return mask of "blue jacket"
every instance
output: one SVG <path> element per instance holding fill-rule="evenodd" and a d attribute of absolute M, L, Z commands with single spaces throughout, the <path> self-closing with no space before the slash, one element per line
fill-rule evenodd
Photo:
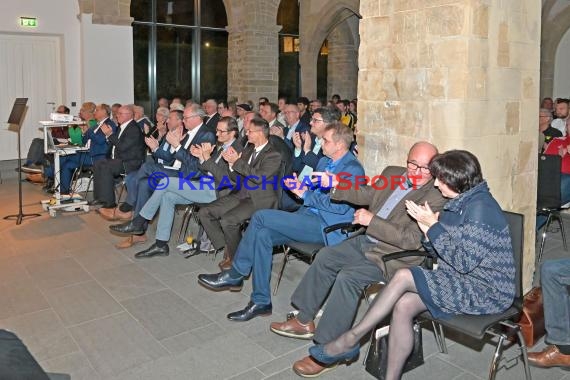
<path fill-rule="evenodd" d="M 340 202 L 332 201 L 329 194 L 330 189 L 316 189 L 303 193 L 304 206 L 318 210 L 318 214 L 321 221 L 321 228 L 324 229 L 325 227 L 340 223 L 353 222 L 354 208 L 349 204 Z M 362 166 L 355 156 L 348 151 L 336 164 L 332 172 L 336 174 L 343 173 L 343 177 L 355 184 L 355 176 L 364 176 L 364 170 Z M 331 245 L 337 244 L 346 239 L 346 236 L 339 230 L 330 233 L 326 236 L 323 235 L 324 241 Z M 332 160 L 328 157 L 322 157 L 316 167 L 316 171 L 320 171 L 324 172 L 329 164 Z"/>
<path fill-rule="evenodd" d="M 85 145 L 89 139 L 91 141 L 90 146 L 89 153 L 92 159 L 93 163 L 97 161 L 106 157 L 107 152 L 109 148 L 108 146 L 106 137 L 100 128 L 94 127 L 96 128 L 90 128 L 85 133 L 82 138 L 83 145 Z M 110 126 L 115 134 L 117 126 L 113 120 L 107 117 L 103 122 Z M 95 129 L 97 129 L 96 133 Z"/>
<path fill-rule="evenodd" d="M 216 145 L 217 140 L 215 135 L 207 130 L 203 124 L 197 128 L 200 128 L 194 137 L 187 149 L 183 149 L 183 147 L 187 141 L 188 135 L 181 142 L 182 147 L 177 151 L 172 154 L 169 149 L 168 153 L 173 156 L 173 160 L 179 160 L 182 164 L 179 172 L 183 173 L 185 177 L 192 173 L 193 173 L 190 179 L 199 177 L 203 174 L 199 169 L 199 160 L 190 154 L 189 150 L 190 146 L 207 142 L 211 143 L 212 145 Z"/>

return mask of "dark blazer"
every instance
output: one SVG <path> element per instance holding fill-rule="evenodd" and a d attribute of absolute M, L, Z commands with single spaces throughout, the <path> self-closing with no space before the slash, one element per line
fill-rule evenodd
<path fill-rule="evenodd" d="M 204 119 L 204 124 L 206 128 L 205 129 L 215 135 L 216 133 L 217 124 L 221 117 L 217 112 L 211 117 L 206 116 Z"/>
<path fill-rule="evenodd" d="M 242 182 L 246 177 L 250 176 L 247 181 L 247 186 L 251 188 L 255 188 L 255 190 L 248 190 L 249 195 L 253 203 L 255 210 L 277 208 L 277 190 L 279 183 L 274 186 L 266 182 L 279 174 L 281 163 L 281 154 L 275 149 L 271 143 L 268 143 L 257 155 L 251 164 L 248 164 L 249 160 L 255 149 L 253 144 L 248 145 L 246 149 L 242 152 L 242 156 L 235 162 L 230 173 L 230 177 L 232 181 L 237 182 L 237 175 L 241 176 Z"/>
<path fill-rule="evenodd" d="M 221 155 L 222 151 L 215 150 L 210 158 L 199 165 L 200 172 L 211 174 L 214 178 L 215 185 L 218 198 L 227 195 L 235 184 L 235 182 L 231 182 L 229 166 L 227 162 L 221 157 L 216 164 L 217 158 Z M 236 152 L 240 153 L 243 151 L 243 147 L 239 143 L 239 139 L 236 139 L 231 146 Z M 220 184 L 224 185 L 224 183 L 230 184 L 233 186 L 224 186 L 220 187 Z"/>
<path fill-rule="evenodd" d="M 434 212 L 441 211 L 446 201 L 431 181 L 420 188 L 411 191 L 399 202 L 386 219 L 382 219 L 375 214 L 366 230 L 366 234 L 378 240 L 377 244 L 369 251 L 365 253 L 366 257 L 373 261 L 383 269 L 384 273 L 392 275 L 396 269 L 406 266 L 421 264 L 421 259 L 414 258 L 410 259 L 393 260 L 389 262 L 388 269 L 384 266 L 381 256 L 390 253 L 406 250 L 417 250 L 422 248 L 421 240 L 423 235 L 415 220 L 406 213 L 405 200 L 411 200 L 418 204 L 423 204 L 426 200 Z M 391 184 L 391 178 L 405 175 L 406 171 L 405 167 L 389 166 L 381 174 L 388 182 L 377 181 L 377 187 L 384 190 L 378 190 L 371 186 L 362 186 L 357 191 L 353 188 L 346 190 L 337 189 L 331 193 L 331 198 L 338 201 L 344 201 L 359 205 L 369 205 L 368 209 L 373 213 L 376 214 L 389 198 L 395 188 Z"/>
<path fill-rule="evenodd" d="M 300 120 L 307 124 L 309 124 L 311 120 L 311 116 L 312 117 L 308 110 L 307 110 L 301 115 L 300 116 Z"/>
<path fill-rule="evenodd" d="M 306 123 L 301 120 L 299 120 L 295 128 L 294 133 L 304 133 L 302 132 L 310 131 L 310 125 Z M 294 145 L 291 136 L 291 139 L 287 138 L 287 136 L 286 135 L 284 140 L 293 152 L 294 149 Z"/>
<path fill-rule="evenodd" d="M 173 153 L 173 158 L 180 161 L 182 164 L 179 171 L 183 173 L 185 177 L 192 174 L 191 178 L 197 178 L 202 174 L 199 169 L 199 160 L 190 153 L 189 150 L 192 145 L 200 144 L 204 142 L 208 142 L 214 145 L 216 144 L 216 139 L 215 135 L 208 131 L 204 124 L 200 125 L 198 131 L 188 146 L 188 149 L 183 149 L 183 147 L 186 143 L 189 136 L 187 135 L 181 142 L 181 148 L 177 152 Z"/>
<path fill-rule="evenodd" d="M 115 156 L 114 158 L 122 160 L 126 174 L 136 170 L 141 166 L 145 159 L 146 146 L 144 142 L 144 136 L 136 122 L 131 120 L 119 138 L 120 128 L 119 126 L 116 131 L 107 138 L 108 143 L 109 143 L 108 156 L 111 157 L 113 147 L 115 147 Z"/>
<path fill-rule="evenodd" d="M 303 170 L 304 166 L 306 165 L 314 169 L 319 161 L 324 155 L 322 151 L 322 148 L 316 153 L 313 152 L 316 140 L 316 135 L 311 134 L 312 143 L 311 144 L 311 149 L 306 155 L 302 148 L 299 156 L 293 158 L 293 171 L 299 173 Z"/>
<path fill-rule="evenodd" d="M 108 150 L 108 146 L 107 139 L 105 135 L 100 128 L 94 127 L 96 128 L 91 128 L 90 127 L 82 137 L 83 145 L 87 144 L 88 141 L 91 140 L 89 152 L 93 162 L 105 158 Z M 116 132 L 117 126 L 113 120 L 107 117 L 103 122 L 109 125 L 112 129 L 114 134 Z M 97 129 L 96 133 L 95 129 Z"/>

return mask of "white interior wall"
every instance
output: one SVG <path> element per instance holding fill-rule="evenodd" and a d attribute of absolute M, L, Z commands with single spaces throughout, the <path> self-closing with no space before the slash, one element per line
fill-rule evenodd
<path fill-rule="evenodd" d="M 114 103 L 129 104 L 134 102 L 133 65 L 133 47 L 132 26 L 123 26 L 92 24 L 92 18 L 90 14 L 82 14 L 81 19 L 81 38 L 83 70 L 85 74 L 83 78 L 83 98 L 96 103 Z"/>
<path fill-rule="evenodd" d="M 63 98 L 59 101 L 68 105 L 75 101 L 79 106 L 81 101 L 81 84 L 80 38 L 80 24 L 77 18 L 79 7 L 77 0 L 19 0 L 17 1 L 0 1 L 0 32 L 55 35 L 60 36 L 62 40 L 63 83 Z M 37 17 L 38 23 L 38 28 L 24 28 L 19 25 L 20 16 Z M 7 119 L 4 115 L 0 115 L 0 120 Z M 79 108 L 71 108 L 73 112 L 77 112 Z M 9 68 L 0 68 L 4 70 Z"/>
<path fill-rule="evenodd" d="M 565 34 L 561 40 L 556 53 L 554 76 L 553 98 L 563 97 L 561 98 L 570 98 L 570 30 L 565 33 Z"/>

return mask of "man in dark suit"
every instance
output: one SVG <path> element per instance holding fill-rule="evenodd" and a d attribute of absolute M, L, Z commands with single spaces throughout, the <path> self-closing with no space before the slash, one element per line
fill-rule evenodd
<path fill-rule="evenodd" d="M 132 106 L 122 106 L 119 110 L 117 115 L 119 124 L 119 128 L 114 133 L 111 127 L 105 124 L 101 124 L 101 130 L 105 135 L 110 147 L 107 159 L 97 161 L 94 166 L 94 200 L 91 204 L 97 204 L 107 208 L 114 208 L 116 204 L 114 190 L 114 179 L 118 177 L 122 174 L 128 174 L 138 169 L 142 164 L 145 157 L 145 151 L 144 136 L 137 124 L 133 119 L 134 113 Z"/>
<path fill-rule="evenodd" d="M 422 261 L 415 258 L 396 261 L 386 269 L 380 256 L 399 251 L 420 249 L 422 234 L 417 224 L 406 212 L 405 201 L 411 200 L 418 204 L 428 203 L 436 212 L 442 209 L 445 200 L 434 186 L 428 165 L 437 152 L 434 146 L 426 142 L 419 142 L 412 147 L 407 157 L 407 168 L 391 166 L 386 168 L 377 182 L 371 186 L 345 188 L 335 179 L 332 184 L 336 188 L 331 191 L 331 199 L 369 207 L 358 209 L 354 214 L 354 223 L 366 227 L 366 233 L 350 238 L 339 244 L 321 249 L 291 297 L 292 304 L 300 310 L 297 316 L 284 322 L 273 322 L 270 330 L 282 336 L 305 339 L 311 339 L 320 344 L 325 344 L 335 339 L 351 327 L 363 289 L 368 285 L 387 280 L 396 269 L 403 266 L 419 265 Z M 315 377 L 330 369 L 308 356 L 294 363 L 293 370 L 304 377 Z M 316 329 L 313 320 L 328 296 L 322 316 Z"/>
<path fill-rule="evenodd" d="M 252 273 L 253 289 L 250 302 L 245 309 L 229 314 L 228 319 L 235 321 L 246 321 L 260 315 L 268 315 L 272 312 L 270 287 L 273 247 L 291 241 L 321 244 L 336 244 L 347 238 L 338 231 L 333 232 L 326 236 L 322 233 L 325 227 L 340 223 L 347 223 L 353 220 L 354 209 L 350 204 L 331 202 L 328 192 L 331 189 L 319 187 L 312 188 L 310 178 L 291 178 L 288 182 L 295 194 L 303 201 L 304 207 L 293 213 L 276 210 L 259 210 L 253 216 L 236 253 L 233 265 L 230 270 L 211 275 L 198 275 L 199 284 L 216 291 L 239 288 L 243 283 L 244 277 Z M 354 182 L 356 178 L 364 177 L 364 170 L 356 158 L 348 150 L 352 141 L 352 131 L 342 124 L 338 122 L 328 125 L 323 138 L 326 157 L 322 158 L 317 167 L 322 171 L 328 171 L 334 174 L 342 173 L 344 180 Z"/>
<path fill-rule="evenodd" d="M 311 119 L 311 113 L 310 113 L 308 108 L 310 103 L 308 98 L 304 97 L 299 97 L 297 100 L 297 105 L 299 109 L 300 113 L 299 117 L 304 123 L 309 124 Z"/>
<path fill-rule="evenodd" d="M 221 117 L 219 113 L 217 112 L 217 108 L 218 104 L 216 100 L 212 99 L 208 99 L 204 104 L 204 110 L 206 115 L 203 120 L 205 125 L 205 129 L 215 135 L 216 132 L 217 124 Z"/>
<path fill-rule="evenodd" d="M 159 185 L 160 191 L 155 191 L 132 221 L 121 225 L 111 226 L 111 230 L 132 234 L 144 234 L 147 228 L 148 222 L 153 219 L 160 208 L 160 212 L 157 225 L 156 242 L 148 248 L 135 254 L 135 258 L 147 258 L 155 256 L 167 256 L 169 252 L 168 242 L 170 237 L 176 204 L 209 203 L 220 197 L 228 194 L 232 184 L 227 182 L 229 175 L 229 165 L 222 157 L 222 153 L 231 147 L 239 153 L 243 149 L 237 144 L 238 128 L 235 119 L 228 117 L 223 117 L 218 124 L 217 130 L 218 146 L 206 142 L 190 145 L 190 152 L 199 162 L 201 172 L 209 174 L 209 178 L 201 177 L 186 183 L 176 176 L 163 179 Z M 226 185 L 223 184 L 226 179 Z"/>
<path fill-rule="evenodd" d="M 269 124 L 270 134 L 277 136 L 283 139 L 287 133 L 287 130 L 285 126 L 277 120 L 277 114 L 279 111 L 278 105 L 274 103 L 267 102 L 260 105 L 260 109 L 259 113 Z"/>
<path fill-rule="evenodd" d="M 250 143 L 240 155 L 232 148 L 225 151 L 221 156 L 229 163 L 230 171 L 230 178 L 237 184 L 232 193 L 215 201 L 209 205 L 201 208 L 199 214 L 200 220 L 215 249 L 219 250 L 225 247 L 226 255 L 231 260 L 241 239 L 241 232 L 242 224 L 257 210 L 277 207 L 277 187 L 266 182 L 274 180 L 278 176 L 281 165 L 281 156 L 269 142 L 269 127 L 266 121 L 255 117 L 250 124 L 247 134 Z"/>

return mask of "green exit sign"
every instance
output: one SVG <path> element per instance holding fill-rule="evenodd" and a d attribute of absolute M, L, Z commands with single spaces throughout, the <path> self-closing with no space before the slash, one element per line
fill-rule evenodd
<path fill-rule="evenodd" d="M 31 28 L 37 27 L 37 20 L 36 18 L 28 17 L 20 17 L 20 25 L 23 27 L 33 27 Z"/>

